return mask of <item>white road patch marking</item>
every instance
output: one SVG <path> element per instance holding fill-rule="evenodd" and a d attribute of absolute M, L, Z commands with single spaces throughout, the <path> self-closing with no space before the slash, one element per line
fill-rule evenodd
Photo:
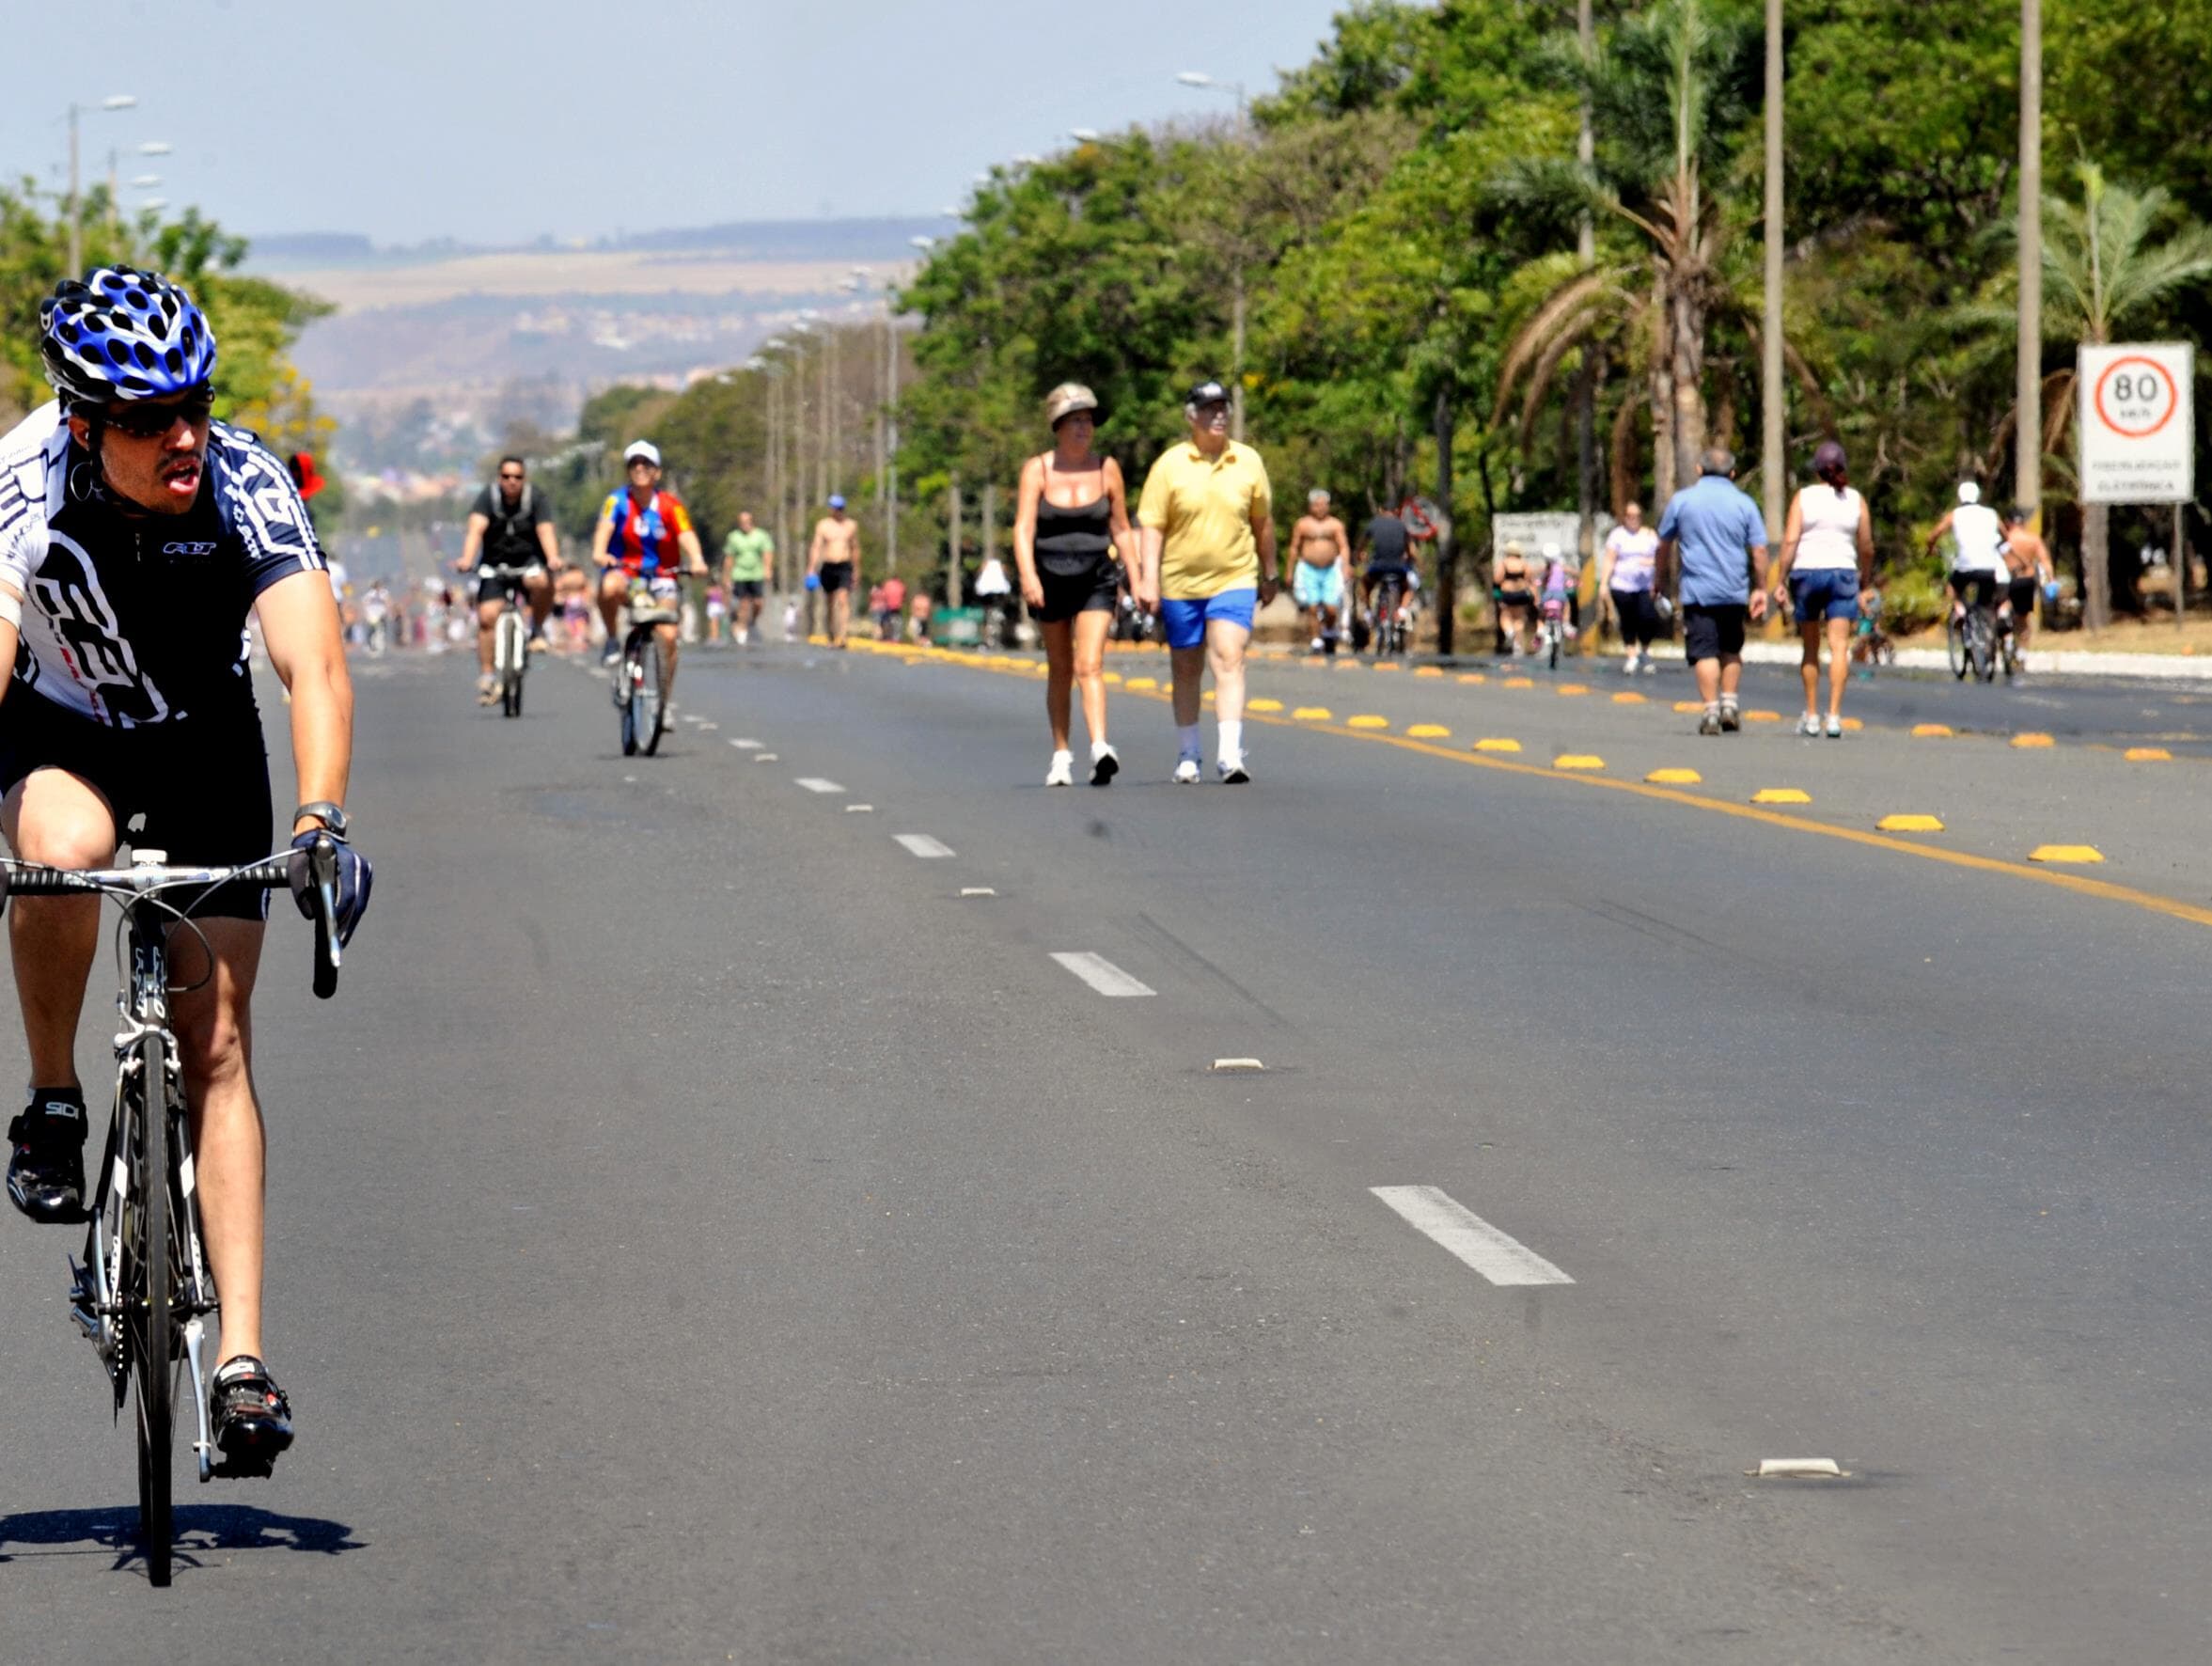
<path fill-rule="evenodd" d="M 753 754 L 752 761 L 757 763 L 770 763 L 778 762 L 778 756 L 772 752 L 763 751 Z"/>
<path fill-rule="evenodd" d="M 710 732 L 718 731 L 719 724 L 709 721 L 701 721 L 700 726 L 702 732 Z"/>
<path fill-rule="evenodd" d="M 1263 1062 L 1256 1058 L 1220 1058 L 1214 1061 L 1210 1068 L 1216 1073 L 1251 1072 L 1261 1072 L 1264 1070 Z"/>
<path fill-rule="evenodd" d="M 952 849 L 932 836 L 918 834 L 902 834 L 894 836 L 895 841 L 916 857 L 924 859 L 951 857 L 956 854 Z"/>
<path fill-rule="evenodd" d="M 993 887 L 963 887 L 959 895 L 964 898 L 976 897 L 994 897 L 997 894 Z"/>
<path fill-rule="evenodd" d="M 1574 1283 L 1574 1280 L 1554 1265 L 1472 1213 L 1438 1187 L 1430 1186 L 1371 1187 L 1371 1191 L 1409 1223 L 1498 1286 L 1529 1286 Z"/>
<path fill-rule="evenodd" d="M 756 739 L 748 738 L 732 738 L 729 743 L 732 747 L 744 750 L 758 750 L 762 748 L 763 743 Z"/>
<path fill-rule="evenodd" d="M 811 793 L 823 794 L 842 794 L 846 790 L 840 784 L 824 778 L 796 778 L 795 784 Z"/>
<path fill-rule="evenodd" d="M 849 804 L 843 807 L 846 813 L 872 813 L 874 807 L 871 804 Z"/>
<path fill-rule="evenodd" d="M 1050 954 L 1053 960 L 1104 996 L 1121 998 L 1154 996 L 1154 990 L 1096 953 L 1089 951 L 1057 951 Z"/>

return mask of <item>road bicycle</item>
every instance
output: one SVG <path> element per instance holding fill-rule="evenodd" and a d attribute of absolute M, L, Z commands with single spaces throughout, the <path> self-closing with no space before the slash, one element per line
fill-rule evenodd
<path fill-rule="evenodd" d="M 640 584 L 632 588 L 629 598 L 630 622 L 613 679 L 612 697 L 620 717 L 620 736 L 623 755 L 655 755 L 666 723 L 667 655 L 657 640 L 656 628 L 678 623 L 680 616 L 676 607 L 658 605 L 647 586 Z"/>
<path fill-rule="evenodd" d="M 1408 635 L 1407 580 L 1403 571 L 1388 571 L 1375 576 L 1369 611 L 1368 637 L 1377 658 L 1405 654 Z"/>
<path fill-rule="evenodd" d="M 77 872 L 12 861 L 0 862 L 0 896 L 110 896 L 122 904 L 114 1108 L 91 1202 L 83 1262 L 71 1261 L 71 1316 L 98 1350 L 112 1388 L 117 1419 L 135 1385 L 140 1542 L 153 1586 L 171 1581 L 173 1439 L 180 1372 L 188 1368 L 195 1401 L 196 1470 L 203 1484 L 219 1472 L 204 1366 L 208 1327 L 221 1310 L 204 1250 L 179 1046 L 170 1026 L 171 998 L 199 986 L 170 983 L 169 935 L 178 928 L 196 935 L 212 967 L 213 955 L 189 916 L 191 905 L 226 884 L 289 889 L 314 904 L 314 993 L 324 999 L 334 994 L 341 960 L 336 923 L 337 849 L 326 834 L 303 850 L 288 850 L 238 868 L 169 866 L 162 850 L 133 850 L 131 866 Z M 168 897 L 179 890 L 196 893 L 181 905 Z"/>
<path fill-rule="evenodd" d="M 1548 668 L 1556 671 L 1567 635 L 1564 598 L 1541 598 L 1538 634 L 1539 651 L 1546 657 Z"/>
<path fill-rule="evenodd" d="M 503 605 L 494 624 L 494 674 L 504 717 L 514 718 L 522 714 L 524 683 L 529 661 L 529 630 L 522 602 L 522 582 L 532 568 L 485 565 L 478 570 L 483 579 L 502 585 Z"/>

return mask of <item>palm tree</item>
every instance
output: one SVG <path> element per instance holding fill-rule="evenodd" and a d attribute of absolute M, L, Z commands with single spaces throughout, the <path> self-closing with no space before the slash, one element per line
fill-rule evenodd
<path fill-rule="evenodd" d="M 2098 165 L 2085 161 L 2075 169 L 2083 192 L 2079 204 L 2051 195 L 2044 200 L 2044 305 L 2042 333 L 2045 338 L 2095 345 L 2112 342 L 2115 331 L 2153 312 L 2177 291 L 2212 275 L 2212 228 L 2176 212 L 2161 187 L 2139 192 L 2107 181 Z M 2083 505 L 2083 624 L 2094 630 L 2110 622 L 2109 505 Z M 2070 364 L 2045 378 L 2047 452 L 2060 452 L 2075 411 L 2075 371 Z M 2017 328 L 2007 278 L 1964 312 L 1968 321 L 1992 328 L 1994 345 Z M 2008 411 L 2004 427 L 2016 428 L 2016 412 Z M 2064 470 L 2063 457 L 2050 457 L 2048 463 Z"/>
<path fill-rule="evenodd" d="M 1530 199 L 1573 197 L 1637 233 L 1642 245 L 1636 255 L 1587 268 L 1575 267 L 1536 306 L 1510 342 L 1499 380 L 1495 420 L 1501 422 L 1524 377 L 1523 425 L 1527 428 L 1565 358 L 1578 348 L 1623 346 L 1642 368 L 1654 432 L 1655 496 L 1663 501 L 1678 480 L 1695 478 L 1708 426 L 1702 382 L 1709 329 L 1717 314 L 1739 310 L 1727 269 L 1730 245 L 1750 217 L 1706 182 L 1740 107 L 1751 32 L 1714 22 L 1700 0 L 1668 0 L 1639 18 L 1623 22 L 1605 50 L 1571 60 L 1575 76 L 1585 85 L 1606 142 L 1598 179 L 1579 176 L 1557 165 L 1530 166 L 1510 187 Z M 1624 415 L 1615 425 L 1615 474 L 1632 429 Z"/>

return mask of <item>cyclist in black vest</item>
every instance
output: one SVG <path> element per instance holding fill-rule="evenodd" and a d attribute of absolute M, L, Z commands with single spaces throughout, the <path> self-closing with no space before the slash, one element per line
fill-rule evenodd
<path fill-rule="evenodd" d="M 500 460 L 497 481 L 483 487 L 468 518 L 459 570 L 469 573 L 482 559 L 490 565 L 530 569 L 520 582 L 527 601 L 533 651 L 543 647 L 543 628 L 553 605 L 550 570 L 559 565 L 558 544 L 549 501 L 527 482 L 524 459 L 510 455 Z M 515 581 L 486 577 L 478 587 L 479 703 L 489 704 L 498 698 L 494 669 L 494 628 Z"/>

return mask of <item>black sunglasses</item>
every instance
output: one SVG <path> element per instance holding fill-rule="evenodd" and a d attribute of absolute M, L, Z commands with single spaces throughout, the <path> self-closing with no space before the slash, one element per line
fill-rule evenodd
<path fill-rule="evenodd" d="M 157 405 L 141 402 L 127 402 L 104 407 L 101 417 L 104 424 L 136 439 L 153 439 L 166 436 L 180 417 L 196 427 L 207 423 L 212 416 L 213 398 L 212 391 L 195 394 L 177 403 Z"/>
<path fill-rule="evenodd" d="M 498 478 L 503 480 L 520 480 L 525 479 L 525 475 L 519 471 L 502 471 Z"/>

